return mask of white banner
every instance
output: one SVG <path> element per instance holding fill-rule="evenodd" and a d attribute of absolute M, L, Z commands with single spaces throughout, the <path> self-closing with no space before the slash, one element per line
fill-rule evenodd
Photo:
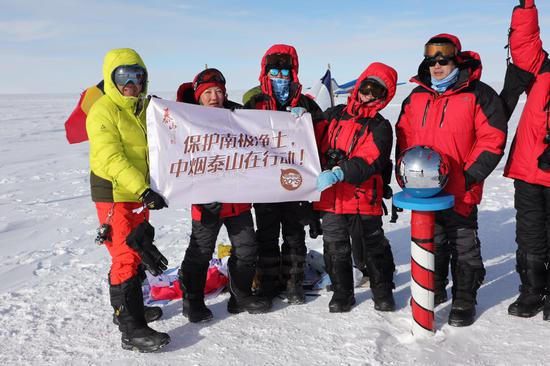
<path fill-rule="evenodd" d="M 321 194 L 315 190 L 316 178 L 321 171 L 311 117 L 308 112 L 298 119 L 287 112 L 248 110 L 237 110 L 233 111 L 152 98 L 147 110 L 147 122 L 151 187 L 165 197 L 170 208 L 187 207 L 191 204 L 215 202 L 238 203 L 300 201 L 318 201 Z"/>

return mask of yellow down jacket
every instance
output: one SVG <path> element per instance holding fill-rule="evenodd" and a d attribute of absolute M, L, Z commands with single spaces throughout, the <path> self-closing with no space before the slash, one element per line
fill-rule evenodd
<path fill-rule="evenodd" d="M 108 52 L 105 57 L 103 67 L 104 86 L 105 94 L 92 107 L 87 117 L 86 128 L 90 145 L 90 164 L 91 174 L 90 179 L 92 200 L 96 202 L 137 202 L 145 189 L 149 188 L 149 177 L 148 154 L 145 112 L 147 101 L 145 97 L 148 89 L 145 84 L 139 97 L 125 97 L 119 91 L 113 81 L 112 74 L 117 67 L 123 65 L 133 65 L 137 64 L 146 68 L 140 56 L 133 49 L 115 49 Z"/>

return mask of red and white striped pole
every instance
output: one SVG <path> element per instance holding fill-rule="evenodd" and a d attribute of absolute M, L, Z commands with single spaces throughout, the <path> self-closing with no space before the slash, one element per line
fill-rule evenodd
<path fill-rule="evenodd" d="M 435 286 L 434 273 L 435 268 L 434 251 L 434 240 L 435 212 L 431 211 L 417 211 L 413 210 L 411 217 L 411 292 L 412 296 L 411 300 L 411 304 L 413 319 L 413 324 L 412 331 L 414 335 L 433 335 L 435 331 L 434 310 L 434 290 Z"/>

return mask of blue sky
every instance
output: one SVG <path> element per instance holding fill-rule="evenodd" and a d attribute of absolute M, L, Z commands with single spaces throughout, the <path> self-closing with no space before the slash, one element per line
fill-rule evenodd
<path fill-rule="evenodd" d="M 228 80 L 228 89 L 247 89 L 257 84 L 260 60 L 265 50 L 275 43 L 293 44 L 297 49 L 300 59 L 300 80 L 309 87 L 322 75 L 330 62 L 333 75 L 340 84 L 355 78 L 373 61 L 385 62 L 397 69 L 400 81 L 405 81 L 415 74 L 422 55 L 423 45 L 430 36 L 443 32 L 456 34 L 462 41 L 463 49 L 480 52 L 484 66 L 482 79 L 489 82 L 503 80 L 506 53 L 504 49 L 512 8 L 519 3 L 515 0 L 473 0 L 451 1 L 438 0 L 378 1 L 305 1 L 301 2 L 287 1 L 204 1 L 56 0 L 0 0 L 0 66 L 2 70 L 0 93 L 63 92 L 78 92 L 101 79 L 101 66 L 104 55 L 110 48 L 129 47 L 138 50 L 147 65 L 150 76 L 150 91 L 175 91 L 181 82 L 191 80 L 206 64 L 221 69 Z M 537 0 L 543 41 L 550 45 L 550 1 Z"/>

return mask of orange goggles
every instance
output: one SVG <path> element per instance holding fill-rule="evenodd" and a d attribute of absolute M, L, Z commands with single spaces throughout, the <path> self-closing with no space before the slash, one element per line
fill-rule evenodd
<path fill-rule="evenodd" d="M 425 45 L 424 56 L 426 58 L 433 58 L 437 56 L 441 56 L 447 58 L 455 57 L 458 53 L 457 49 L 455 45 L 451 43 L 429 43 Z"/>

